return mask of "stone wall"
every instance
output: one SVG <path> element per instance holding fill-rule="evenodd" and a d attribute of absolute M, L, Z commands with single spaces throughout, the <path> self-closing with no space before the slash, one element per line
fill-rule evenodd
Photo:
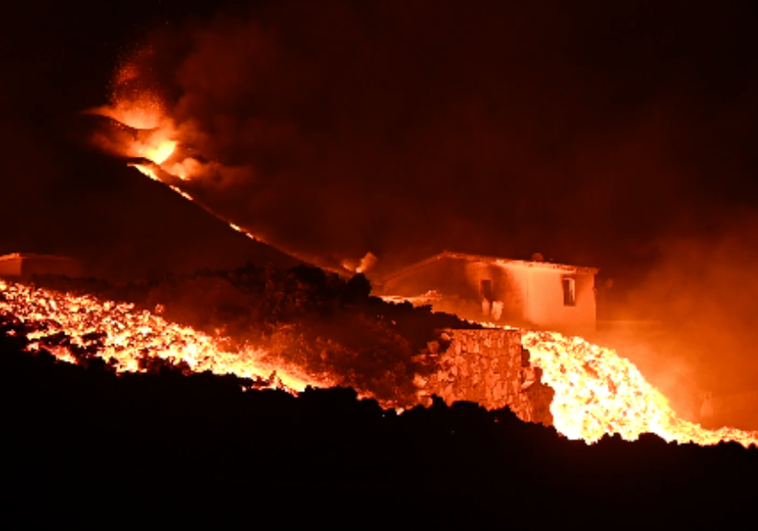
<path fill-rule="evenodd" d="M 427 379 L 421 382 L 422 392 L 425 396 L 438 395 L 449 405 L 456 401 L 476 402 L 488 410 L 501 409 L 508 406 L 521 420 L 552 425 L 552 417 L 549 409 L 554 393 L 552 389 L 541 383 L 541 370 L 529 363 L 529 353 L 521 346 L 521 331 L 496 329 L 470 330 L 449 329 L 442 332 L 443 345 L 431 345 L 431 349 L 438 357 L 438 370 Z"/>

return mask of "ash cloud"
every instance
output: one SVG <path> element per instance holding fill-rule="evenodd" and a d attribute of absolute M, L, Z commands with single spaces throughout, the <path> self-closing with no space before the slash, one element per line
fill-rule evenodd
<path fill-rule="evenodd" d="M 358 259 L 372 251 L 379 259 L 377 273 L 446 248 L 521 258 L 538 251 L 557 261 L 595 265 L 626 273 L 651 260 L 650 244 L 673 224 L 713 200 L 712 180 L 726 155 L 731 174 L 722 178 L 716 199 L 731 201 L 746 171 L 754 164 L 744 149 L 755 128 L 756 107 L 748 90 L 757 77 L 742 48 L 750 27 L 743 6 L 731 3 L 717 13 L 642 3 L 632 11 L 591 1 L 568 6 L 556 2 L 547 9 L 482 2 L 342 2 L 336 0 L 317 4 L 289 1 L 223 11 L 209 19 L 194 19 L 178 29 L 158 31 L 148 38 L 150 53 L 139 56 L 141 71 L 166 93 L 186 147 L 219 164 L 213 174 L 184 186 L 200 202 L 280 248 L 324 265 Z"/>

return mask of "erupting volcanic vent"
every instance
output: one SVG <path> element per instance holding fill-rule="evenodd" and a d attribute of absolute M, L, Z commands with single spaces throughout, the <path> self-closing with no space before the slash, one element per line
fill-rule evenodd
<path fill-rule="evenodd" d="M 364 273 L 374 265 L 377 257 L 369 251 L 362 256 L 327 256 L 327 253 L 308 251 L 275 234 L 277 230 L 265 221 L 249 222 L 243 227 L 238 220 L 239 214 L 231 218 L 226 212 L 229 205 L 240 199 L 229 199 L 239 193 L 238 184 L 256 181 L 256 169 L 248 164 L 236 165 L 223 162 L 217 157 L 210 159 L 214 152 L 210 147 L 209 132 L 201 130 L 192 118 L 181 120 L 174 115 L 182 113 L 181 109 L 171 108 L 146 72 L 145 61 L 149 61 L 150 51 L 137 54 L 119 70 L 114 80 L 114 90 L 111 104 L 88 111 L 115 120 L 114 128 L 101 128 L 93 138 L 94 143 L 106 151 L 131 159 L 129 164 L 150 178 L 166 185 L 185 198 L 194 202 L 228 224 L 232 228 L 255 240 L 269 244 L 284 252 L 310 263 L 341 274 Z M 222 204 L 224 208 L 218 208 L 216 203 Z"/>
<path fill-rule="evenodd" d="M 617 356 L 613 350 L 590 344 L 579 338 L 552 333 L 520 331 L 522 345 L 528 350 L 528 361 L 519 372 L 520 399 L 493 404 L 493 388 L 508 387 L 509 382 L 498 382 L 494 361 L 485 362 L 484 372 L 473 379 L 456 379 L 471 388 L 453 389 L 442 382 L 473 371 L 470 361 L 454 355 L 449 345 L 446 353 L 434 347 L 421 355 L 433 365 L 425 374 L 416 376 L 417 395 L 393 400 L 379 399 L 380 406 L 401 410 L 416 406 L 432 393 L 460 397 L 481 396 L 474 386 L 490 386 L 488 397 L 480 400 L 487 408 L 509 405 L 520 417 L 525 418 L 516 401 L 530 400 L 527 393 L 535 385 L 546 385 L 555 392 L 549 407 L 555 428 L 566 437 L 594 443 L 605 435 L 620 434 L 625 440 L 635 440 L 643 433 L 654 433 L 669 441 L 710 445 L 725 441 L 736 441 L 746 447 L 758 444 L 758 434 L 728 428 L 712 431 L 678 418 L 662 395 L 646 381 L 631 363 Z M 72 295 L 15 283 L 0 282 L 0 316 L 7 322 L 15 322 L 29 341 L 28 351 L 47 350 L 64 362 L 81 363 L 93 357 L 101 358 L 116 372 L 148 371 L 155 362 L 178 366 L 189 372 L 211 371 L 216 374 L 231 374 L 256 381 L 250 387 L 277 387 L 296 394 L 308 387 L 335 387 L 346 380 L 333 366 L 331 372 L 316 372 L 286 349 L 276 353 L 246 345 L 235 345 L 231 339 L 220 334 L 214 337 L 165 320 L 160 316 L 126 303 L 102 302 L 93 297 Z M 360 397 L 377 398 L 369 389 L 356 389 Z M 537 420 L 534 414 L 525 414 L 527 420 Z"/>

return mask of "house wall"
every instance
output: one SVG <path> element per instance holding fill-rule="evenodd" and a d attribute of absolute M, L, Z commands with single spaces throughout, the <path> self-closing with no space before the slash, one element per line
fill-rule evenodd
<path fill-rule="evenodd" d="M 72 277 L 80 276 L 81 272 L 81 268 L 78 261 L 71 259 L 59 259 L 40 257 L 25 257 L 22 259 L 21 274 L 24 276 L 30 276 L 36 274 L 41 275 L 45 274 L 60 275 L 66 275 Z"/>
<path fill-rule="evenodd" d="M 513 266 L 519 271 L 518 276 L 525 279 L 527 304 L 525 314 L 525 319 L 536 328 L 579 335 L 587 335 L 595 332 L 596 314 L 596 307 L 594 285 L 594 275 L 586 273 L 572 273 L 559 270 Z M 575 285 L 575 302 L 573 306 L 564 304 L 563 278 L 573 278 Z"/>
<path fill-rule="evenodd" d="M 14 258 L 12 259 L 0 260 L 0 276 L 5 277 L 17 277 L 21 276 L 21 272 L 22 262 L 20 258 Z"/>
<path fill-rule="evenodd" d="M 521 279 L 508 268 L 488 262 L 478 261 L 456 260 L 464 264 L 464 273 L 469 289 L 471 300 L 476 301 L 476 319 L 492 322 L 517 326 L 525 323 L 526 298 Z M 482 281 L 491 281 L 491 292 L 489 300 L 485 300 L 482 285 Z"/>
<path fill-rule="evenodd" d="M 422 295 L 432 290 L 436 291 L 442 296 L 431 302 L 433 310 L 455 314 L 463 318 L 514 326 L 549 330 L 586 336 L 595 332 L 596 310 L 593 274 L 508 262 L 496 263 L 489 261 L 443 258 L 385 282 L 382 294 L 409 297 Z M 573 278 L 575 283 L 575 306 L 564 305 L 563 280 L 566 276 Z M 491 281 L 491 300 L 483 300 L 482 281 Z"/>
<path fill-rule="evenodd" d="M 462 262 L 458 260 L 443 259 L 426 265 L 406 274 L 387 281 L 383 287 L 383 293 L 408 297 L 423 294 L 431 290 L 435 290 L 441 293 L 452 294 L 459 294 L 463 296 L 472 296 L 469 284 L 466 280 Z"/>
<path fill-rule="evenodd" d="M 524 312 L 525 306 L 524 291 L 517 279 L 508 269 L 488 262 L 447 258 L 423 266 L 418 269 L 386 282 L 382 289 L 382 294 L 410 297 L 421 295 L 433 290 L 442 295 L 440 299 L 432 303 L 433 309 L 437 311 L 452 313 L 464 318 L 481 321 L 495 321 L 514 325 L 524 322 Z M 500 307 L 495 315 L 492 305 L 482 301 L 481 280 L 490 280 L 492 284 L 492 302 L 499 301 Z"/>

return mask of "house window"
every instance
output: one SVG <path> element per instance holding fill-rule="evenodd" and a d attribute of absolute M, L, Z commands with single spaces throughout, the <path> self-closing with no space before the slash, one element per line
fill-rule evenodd
<path fill-rule="evenodd" d="M 491 279 L 485 279 L 480 281 L 480 294 L 482 298 L 491 301 L 493 300 L 493 296 L 492 281 Z"/>
<path fill-rule="evenodd" d="M 562 280 L 564 306 L 576 306 L 576 293 L 575 278 L 571 277 L 564 277 Z"/>

